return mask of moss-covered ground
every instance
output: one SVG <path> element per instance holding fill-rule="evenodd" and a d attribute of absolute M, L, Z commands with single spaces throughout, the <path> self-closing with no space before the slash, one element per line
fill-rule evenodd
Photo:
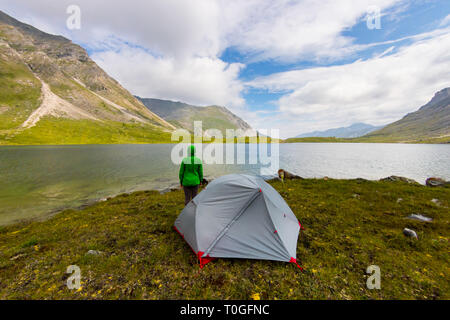
<path fill-rule="evenodd" d="M 450 299 L 449 239 L 450 235 L 449 220 L 450 188 L 432 188 L 400 182 L 376 182 L 360 180 L 303 180 L 271 183 L 282 195 L 305 227 L 298 240 L 297 257 L 304 269 L 303 273 L 295 265 L 281 262 L 231 259 L 218 259 L 199 269 L 196 257 L 186 243 L 171 227 L 183 207 L 183 194 L 181 190 L 161 194 L 151 191 L 122 195 L 80 210 L 67 210 L 44 222 L 28 222 L 0 228 L 0 299 Z M 381 290 L 368 290 L 366 268 L 375 264 L 381 268 Z M 76 264 L 81 270 L 82 287 L 77 290 L 68 290 L 66 268 Z M 428 223 L 405 219 L 412 213 L 432 217 L 433 221 Z M 401 231 L 406 227 L 416 230 L 419 240 L 405 237 Z M 101 255 L 87 255 L 88 250 L 100 250 Z"/>

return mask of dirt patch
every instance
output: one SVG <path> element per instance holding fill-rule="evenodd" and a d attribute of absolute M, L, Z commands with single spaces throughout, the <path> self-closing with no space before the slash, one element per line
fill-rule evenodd
<path fill-rule="evenodd" d="M 38 109 L 35 110 L 30 116 L 22 125 L 22 127 L 27 128 L 33 127 L 42 117 L 47 116 L 61 117 L 73 119 L 78 120 L 82 119 L 99 120 L 94 116 L 83 110 L 75 106 L 69 102 L 64 100 L 52 92 L 49 85 L 36 76 L 41 82 L 42 86 L 41 88 L 42 94 L 41 96 L 42 102 Z"/>

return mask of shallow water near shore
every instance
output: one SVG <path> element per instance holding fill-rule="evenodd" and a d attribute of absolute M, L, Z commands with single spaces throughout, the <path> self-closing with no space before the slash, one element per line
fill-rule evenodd
<path fill-rule="evenodd" d="M 152 145 L 105 145 L 0 147 L 0 225 L 9 224 L 25 219 L 46 217 L 65 208 L 75 208 L 85 204 L 122 193 L 148 189 L 162 190 L 178 184 L 178 166 L 172 163 L 170 155 L 174 144 L 154 144 Z M 450 145 L 376 144 L 352 144 L 301 143 L 297 144 L 280 144 L 280 167 L 306 178 L 319 178 L 324 176 L 340 179 L 364 178 L 374 180 L 393 175 L 406 176 L 423 184 L 428 177 L 437 176 L 450 181 Z M 205 175 L 208 179 L 231 173 L 261 174 L 261 165 L 256 164 L 230 165 L 213 164 L 204 166 Z"/>

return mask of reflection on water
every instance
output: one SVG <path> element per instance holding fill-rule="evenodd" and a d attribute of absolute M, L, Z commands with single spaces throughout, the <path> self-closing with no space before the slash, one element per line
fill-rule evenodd
<path fill-rule="evenodd" d="M 173 145 L 104 145 L 13 147 L 0 147 L 0 225 L 26 218 L 40 217 L 65 208 L 79 206 L 88 202 L 125 192 L 153 189 L 161 190 L 178 183 L 178 167 L 169 160 Z M 427 177 L 434 176 L 450 179 L 450 145 L 355 144 L 280 144 L 280 167 L 305 177 L 357 178 L 376 179 L 391 175 L 399 175 L 408 177 L 423 183 Z M 242 172 L 260 175 L 260 165 L 205 165 L 204 171 L 207 178 L 212 178 L 231 173 Z"/>

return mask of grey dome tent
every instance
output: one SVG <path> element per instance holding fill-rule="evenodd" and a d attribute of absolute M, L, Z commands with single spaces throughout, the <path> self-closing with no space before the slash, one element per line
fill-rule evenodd
<path fill-rule="evenodd" d="M 296 250 L 299 231 L 303 228 L 292 211 L 284 200 L 275 189 L 259 177 L 241 174 L 230 174 L 214 180 L 197 196 L 187 204 L 175 222 L 174 228 L 186 241 L 198 257 L 201 269 L 207 263 L 216 258 L 236 258 L 274 260 L 294 263 L 300 268 L 296 259 Z"/>

